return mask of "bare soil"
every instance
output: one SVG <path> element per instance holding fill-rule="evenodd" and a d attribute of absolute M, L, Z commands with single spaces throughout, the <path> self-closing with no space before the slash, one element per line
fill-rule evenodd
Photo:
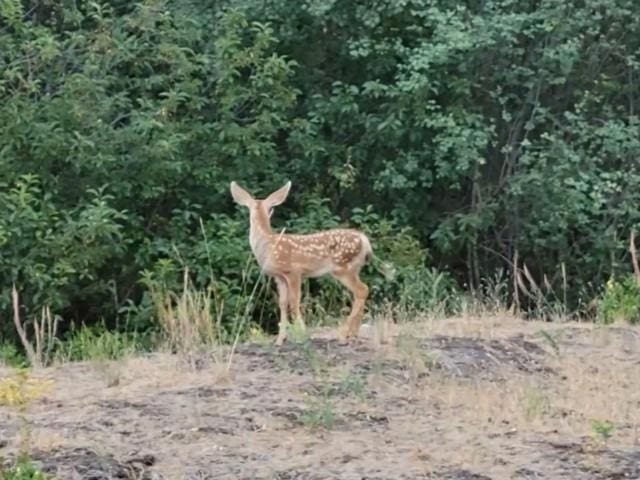
<path fill-rule="evenodd" d="M 333 340 L 333 330 L 317 330 L 307 339 L 278 348 L 266 343 L 241 344 L 230 359 L 228 350 L 189 357 L 157 354 L 118 361 L 67 364 L 35 372 L 34 376 L 55 381 L 47 395 L 31 404 L 26 415 L 29 426 L 29 448 L 44 470 L 60 479 L 329 479 L 362 480 L 439 479 L 462 480 L 513 479 L 640 479 L 640 330 L 629 327 L 603 327 L 574 323 L 556 324 L 520 321 L 506 316 L 409 322 L 389 331 L 382 324 L 363 329 L 361 338 L 347 346 Z M 26 432 L 17 411 L 0 406 L 0 456 L 10 460 Z M 9 369 L 0 368 L 0 375 L 12 375 Z"/>

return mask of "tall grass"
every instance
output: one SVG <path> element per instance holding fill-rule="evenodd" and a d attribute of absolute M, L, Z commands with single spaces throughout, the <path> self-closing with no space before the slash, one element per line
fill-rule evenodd
<path fill-rule="evenodd" d="M 213 288 L 202 290 L 195 288 L 189 278 L 189 269 L 185 268 L 183 278 L 183 289 L 178 293 L 151 285 L 149 287 L 151 296 L 153 300 L 158 321 L 162 330 L 166 348 L 173 352 L 195 352 L 207 347 L 222 343 L 224 339 L 224 330 L 222 326 L 222 315 L 224 304 L 215 302 Z"/>
<path fill-rule="evenodd" d="M 208 263 L 209 277 L 206 287 L 197 287 L 191 279 L 189 267 L 175 247 L 176 255 L 182 266 L 182 284 L 179 290 L 172 289 L 163 281 L 158 281 L 149 276 L 143 280 L 152 303 L 155 317 L 161 330 L 162 340 L 161 347 L 185 357 L 193 364 L 201 355 L 210 355 L 229 372 L 235 350 L 239 341 L 255 330 L 250 318 L 257 300 L 264 300 L 263 304 L 268 308 L 269 299 L 264 298 L 269 290 L 269 283 L 261 272 L 253 282 L 254 260 L 250 253 L 241 274 L 240 290 L 230 293 L 224 283 L 215 278 L 211 253 L 205 229 L 201 221 L 202 237 Z"/>
<path fill-rule="evenodd" d="M 153 342 L 149 335 L 144 335 L 137 332 L 121 332 L 108 330 L 104 324 L 91 327 L 84 325 L 78 328 L 73 328 L 66 339 L 58 342 L 55 352 L 55 359 L 60 362 L 94 360 L 116 360 L 141 351 L 148 350 L 153 347 Z"/>

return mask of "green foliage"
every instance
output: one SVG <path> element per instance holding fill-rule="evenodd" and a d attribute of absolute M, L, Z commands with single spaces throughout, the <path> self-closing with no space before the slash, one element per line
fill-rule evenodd
<path fill-rule="evenodd" d="M 339 382 L 338 387 L 339 391 L 349 394 L 353 395 L 360 400 L 364 400 L 366 392 L 366 386 L 361 376 L 354 373 L 349 373 Z"/>
<path fill-rule="evenodd" d="M 611 437 L 615 429 L 615 425 L 611 421 L 607 420 L 602 420 L 592 419 L 590 422 L 591 428 L 594 435 L 597 439 L 604 443 Z"/>
<path fill-rule="evenodd" d="M 206 223 L 199 219 L 200 231 L 195 235 L 187 235 L 188 229 L 185 225 L 176 224 L 172 240 L 158 239 L 154 246 L 156 260 L 151 267 L 143 271 L 141 280 L 145 293 L 141 303 L 129 312 L 135 322 L 152 317 L 160 320 L 158 307 L 170 297 L 184 300 L 192 294 L 205 295 L 210 308 L 207 315 L 214 319 L 217 340 L 233 340 L 239 335 L 241 339 L 248 334 L 251 323 L 259 325 L 268 324 L 275 314 L 275 309 L 269 308 L 271 299 L 268 285 L 251 256 L 246 236 L 247 227 L 224 215 L 217 215 Z M 189 287 L 185 289 L 185 272 L 189 273 Z M 139 327 L 148 326 L 143 323 Z"/>
<path fill-rule="evenodd" d="M 0 318 L 11 318 L 10 289 L 14 282 L 20 292 L 22 317 L 29 320 L 47 305 L 67 322 L 92 324 L 104 318 L 112 325 L 126 319 L 138 331 L 157 325 L 148 282 L 163 283 L 168 291 L 181 291 L 181 273 L 188 269 L 196 290 L 214 289 L 224 329 L 255 324 L 268 330 L 276 325 L 270 290 L 249 256 L 246 212 L 240 213 L 229 197 L 228 184 L 233 178 L 260 195 L 291 179 L 294 185 L 290 200 L 275 212 L 274 228 L 301 231 L 351 224 L 370 234 L 376 254 L 397 272 L 393 282 L 368 267 L 364 272 L 375 303 L 389 301 L 438 313 L 456 310 L 460 285 L 481 292 L 494 272 L 506 272 L 499 301 L 510 303 L 513 295 L 512 263 L 516 255 L 527 264 L 536 283 L 563 293 L 563 308 L 577 308 L 609 278 L 628 269 L 627 233 L 640 223 L 640 175 L 634 167 L 640 152 L 638 79 L 640 75 L 640 3 L 626 0 L 567 2 L 415 0 L 386 0 L 365 6 L 352 2 L 229 1 L 45 2 L 7 0 L 0 3 L 0 265 Z M 315 300 L 306 311 L 322 320 L 344 308 L 348 298 L 337 284 L 322 281 L 306 285 Z M 524 308 L 537 309 L 536 300 L 521 296 Z"/>
<path fill-rule="evenodd" d="M 399 226 L 397 221 L 381 218 L 370 206 L 365 209 L 357 208 L 353 209 L 351 223 L 359 227 L 375 240 L 374 249 L 376 255 L 392 266 L 394 274 L 392 280 L 379 273 L 367 279 L 371 287 L 371 294 L 374 302 L 380 303 L 384 300 L 394 300 L 400 307 L 435 313 L 450 313 L 454 308 L 459 294 L 455 281 L 449 274 L 427 267 L 429 259 L 428 252 L 421 245 L 412 229 Z"/>
<path fill-rule="evenodd" d="M 96 190 L 89 191 L 85 202 L 80 206 L 62 210 L 56 206 L 52 195 L 44 190 L 40 181 L 35 175 L 27 174 L 20 177 L 12 185 L 0 184 L 0 209 L 3 213 L 0 217 L 0 244 L 3 254 L 0 258 L 0 275 L 6 281 L 1 285 L 0 308 L 6 312 L 9 308 L 11 284 L 16 284 L 21 291 L 21 297 L 28 299 L 27 309 L 32 312 L 38 306 L 50 305 L 52 309 L 59 310 L 70 306 L 76 295 L 109 291 L 106 279 L 100 277 L 99 272 L 108 260 L 121 253 L 122 232 L 118 222 L 123 215 L 109 206 L 112 196 Z"/>
<path fill-rule="evenodd" d="M 336 425 L 339 419 L 331 398 L 329 385 L 325 385 L 320 394 L 307 397 L 307 406 L 303 411 L 299 420 L 304 426 L 312 430 L 332 430 Z"/>
<path fill-rule="evenodd" d="M 527 420 L 533 420 L 542 416 L 548 413 L 550 408 L 549 399 L 545 393 L 536 387 L 529 387 L 522 395 L 521 400 L 521 404 L 524 411 L 524 415 Z"/>
<path fill-rule="evenodd" d="M 618 280 L 612 278 L 608 281 L 598 303 L 598 320 L 606 325 L 618 321 L 624 321 L 633 324 L 640 323 L 640 286 L 634 275 L 627 275 Z"/>
<path fill-rule="evenodd" d="M 55 353 L 59 360 L 64 361 L 109 360 L 116 360 L 133 353 L 147 350 L 153 345 L 148 338 L 134 332 L 108 331 L 104 325 L 89 326 L 83 325 L 79 328 L 75 328 L 70 331 L 67 339 L 59 343 Z"/>
<path fill-rule="evenodd" d="M 314 347 L 312 342 L 307 337 L 301 344 L 301 348 L 306 361 L 307 361 L 308 365 L 314 379 L 325 378 L 328 372 L 329 366 L 326 357 L 317 351 Z"/>
<path fill-rule="evenodd" d="M 8 366 L 18 368 L 23 368 L 27 367 L 29 363 L 28 360 L 24 354 L 18 350 L 17 346 L 13 343 L 12 343 L 6 341 L 0 344 L 0 362 Z"/>
<path fill-rule="evenodd" d="M 308 408 L 303 412 L 300 419 L 303 425 L 308 428 L 314 430 L 322 429 L 325 430 L 331 430 L 334 428 L 337 421 L 337 416 L 334 408 L 332 404 L 324 399 L 320 400 L 316 399 L 310 403 Z"/>
<path fill-rule="evenodd" d="M 5 466 L 4 462 L 0 461 L 0 480 L 10 479 L 15 480 L 44 480 L 49 477 L 43 474 L 31 460 L 30 453 L 32 448 L 31 423 L 27 415 L 30 404 L 36 399 L 42 396 L 51 386 L 54 381 L 32 377 L 27 368 L 17 370 L 13 376 L 8 376 L 0 379 L 0 405 L 7 406 L 14 409 L 18 413 L 20 421 L 20 427 L 18 432 L 20 445 L 19 452 L 13 464 Z"/>
<path fill-rule="evenodd" d="M 4 468 L 0 463 L 0 480 L 44 480 L 51 478 L 43 473 L 27 455 L 21 455 L 14 464 L 7 468 Z"/>

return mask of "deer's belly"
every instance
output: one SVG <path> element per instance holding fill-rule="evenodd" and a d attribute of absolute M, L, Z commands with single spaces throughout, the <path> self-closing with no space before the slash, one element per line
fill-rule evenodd
<path fill-rule="evenodd" d="M 307 269 L 302 272 L 303 275 L 307 277 L 314 278 L 320 277 L 330 273 L 334 270 L 332 265 L 323 265 L 313 269 Z"/>
<path fill-rule="evenodd" d="M 335 270 L 335 265 L 328 259 L 311 259 L 308 261 L 300 261 L 280 262 L 274 257 L 269 257 L 261 266 L 263 272 L 267 275 L 273 276 L 278 275 L 297 274 L 306 277 L 314 278 L 323 276 L 330 273 Z"/>

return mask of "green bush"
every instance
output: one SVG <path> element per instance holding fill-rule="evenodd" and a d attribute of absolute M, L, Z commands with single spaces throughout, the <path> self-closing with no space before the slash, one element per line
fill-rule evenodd
<path fill-rule="evenodd" d="M 0 362 L 8 366 L 19 368 L 24 368 L 28 366 L 29 362 L 26 356 L 18 348 L 15 344 L 7 341 L 0 344 Z"/>
<path fill-rule="evenodd" d="M 0 480 L 46 480 L 52 478 L 43 473 L 33 462 L 28 456 L 22 455 L 16 460 L 15 464 L 7 468 L 3 468 L 0 462 Z"/>
<path fill-rule="evenodd" d="M 29 174 L 18 177 L 12 184 L 0 183 L 0 250 L 0 276 L 4 281 L 0 286 L 0 310 L 10 311 L 10 289 L 14 283 L 17 287 L 27 315 L 37 313 L 40 307 L 47 305 L 55 312 L 71 306 L 82 295 L 90 298 L 110 291 L 109 282 L 99 274 L 109 260 L 113 261 L 122 253 L 123 237 L 120 222 L 122 214 L 110 206 L 113 197 L 101 191 L 90 190 L 86 192 L 86 201 L 75 207 L 65 209 L 56 205 L 53 195 L 45 189 L 39 176 Z"/>
<path fill-rule="evenodd" d="M 230 1 L 58 2 L 8 0 L 0 2 L 0 247 L 0 318 L 11 318 L 10 287 L 15 283 L 20 293 L 22 318 L 28 323 L 45 305 L 62 318 L 61 331 L 71 323 L 92 325 L 104 317 L 111 326 L 126 318 L 133 330 L 154 329 L 156 324 L 147 282 L 164 282 L 168 290 L 180 292 L 182 272 L 188 269 L 195 289 L 215 288 L 225 329 L 253 323 L 268 328 L 276 323 L 270 293 L 249 257 L 247 216 L 230 199 L 228 183 L 235 179 L 260 196 L 292 179 L 291 199 L 275 212 L 274 224 L 301 231 L 353 223 L 370 233 L 376 254 L 396 270 L 393 282 L 368 266 L 364 271 L 373 304 L 387 300 L 430 310 L 455 309 L 457 284 L 481 291 L 489 272 L 512 271 L 514 257 L 526 263 L 535 281 L 549 291 L 563 292 L 562 308 L 572 310 L 610 276 L 625 271 L 629 229 L 640 224 L 640 173 L 633 168 L 640 153 L 637 85 L 631 79 L 640 78 L 640 3 L 627 0 L 570 2 L 530 2 L 384 1 L 364 7 L 357 2 Z M 340 285 L 308 282 L 319 319 L 344 308 L 348 300 Z M 13 339 L 10 322 L 1 322 L 0 336 Z M 499 294 L 510 304 L 513 282 L 507 278 L 508 290 Z"/>
<path fill-rule="evenodd" d="M 598 303 L 598 320 L 605 324 L 610 324 L 619 321 L 623 321 L 633 324 L 640 323 L 640 287 L 634 275 L 627 275 L 618 280 L 612 278 L 608 281 Z"/>

